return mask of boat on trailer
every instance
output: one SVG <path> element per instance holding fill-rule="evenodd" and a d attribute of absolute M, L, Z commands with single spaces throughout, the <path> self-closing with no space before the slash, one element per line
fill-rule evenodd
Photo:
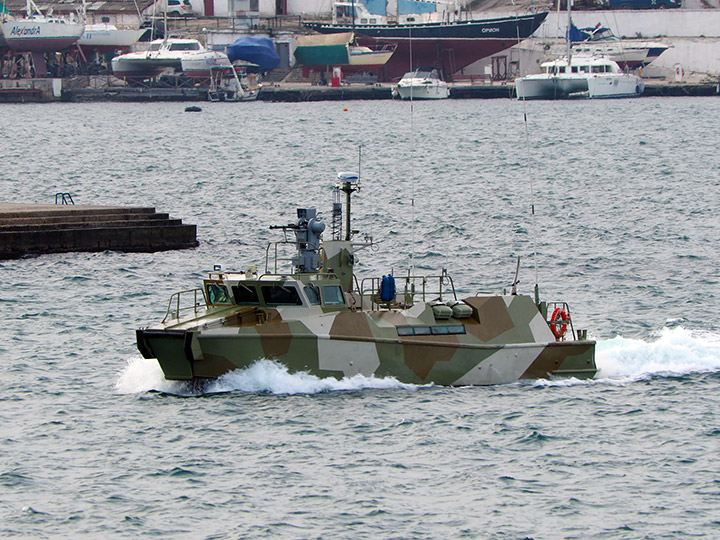
<path fill-rule="evenodd" d="M 162 322 L 136 331 L 137 346 L 144 358 L 157 359 L 166 379 L 197 382 L 248 367 L 260 359 L 273 359 L 293 372 L 306 372 L 316 376 L 341 378 L 358 375 L 395 378 L 403 383 L 463 386 L 507 383 L 523 379 L 562 377 L 592 378 L 595 374 L 595 341 L 587 339 L 587 330 L 576 330 L 566 302 L 540 302 L 537 286 L 534 298 L 517 292 L 517 276 L 510 294 L 479 293 L 459 299 L 451 275 L 443 269 L 438 275 L 392 275 L 361 277 L 354 274 L 357 250 L 374 246 L 372 238 L 350 228 L 351 194 L 358 190 L 357 175 L 341 173 L 334 194 L 330 239 L 322 240 L 326 226 L 314 208 L 298 208 L 296 222 L 269 228 L 283 232 L 283 239 L 267 245 L 264 271 L 250 265 L 245 271 L 228 272 L 216 267 L 198 288 L 173 294 Z M 345 202 L 343 235 L 343 194 Z M 279 268 L 289 262 L 290 268 Z"/>

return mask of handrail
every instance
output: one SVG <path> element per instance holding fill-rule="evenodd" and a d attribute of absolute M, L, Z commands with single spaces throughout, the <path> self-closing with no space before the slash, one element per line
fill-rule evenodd
<path fill-rule="evenodd" d="M 265 266 L 265 273 L 279 274 L 278 269 L 278 262 L 284 261 L 292 264 L 293 260 L 297 257 L 297 253 L 294 253 L 292 257 L 279 257 L 278 250 L 278 245 L 292 245 L 297 247 L 301 244 L 307 244 L 319 251 L 322 248 L 310 242 L 301 242 L 294 240 L 284 239 L 286 240 L 271 242 L 266 245 Z M 274 272 L 269 271 L 270 248 L 274 246 Z"/>
<path fill-rule="evenodd" d="M 168 320 L 179 320 L 182 313 L 192 310 L 194 315 L 197 315 L 199 311 L 204 310 L 208 305 L 204 290 L 200 288 L 195 288 L 195 289 L 183 290 L 172 294 L 169 300 L 166 314 L 162 321 L 163 324 Z M 183 297 L 187 298 L 191 292 L 193 295 L 193 305 L 189 306 L 181 306 L 181 298 Z M 202 304 L 198 301 L 200 295 L 203 301 Z M 175 299 L 175 305 L 173 308 L 173 299 Z"/>
<path fill-rule="evenodd" d="M 413 305 L 415 295 L 419 294 L 423 302 L 435 299 L 443 300 L 443 296 L 452 296 L 452 300 L 457 301 L 457 296 L 452 278 L 444 268 L 440 275 L 418 276 L 405 276 L 395 277 L 396 283 L 404 281 L 404 290 L 398 296 L 402 293 L 402 301 L 396 302 L 395 307 L 408 307 Z M 371 309 L 375 310 L 384 307 L 390 307 L 391 303 L 378 301 L 381 278 L 364 278 L 361 282 L 358 292 L 361 298 L 369 295 L 371 302 Z M 437 280 L 437 286 L 430 288 L 429 283 Z"/>
<path fill-rule="evenodd" d="M 60 192 L 55 194 L 55 205 L 59 204 L 58 200 L 62 200 L 60 204 L 65 205 L 71 204 L 74 205 L 75 203 L 74 202 L 71 194 L 67 192 L 63 193 L 64 192 Z"/>

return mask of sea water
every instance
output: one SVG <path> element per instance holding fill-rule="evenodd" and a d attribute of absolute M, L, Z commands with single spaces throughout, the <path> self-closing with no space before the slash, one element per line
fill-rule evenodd
<path fill-rule="evenodd" d="M 366 102 L 205 104 L 201 114 L 184 114 L 184 104 L 93 104 L 5 105 L 2 109 L 2 201 L 52 203 L 56 192 L 70 192 L 78 204 L 150 206 L 198 226 L 198 249 L 149 254 L 83 253 L 48 255 L 0 262 L 0 536 L 32 538 L 508 538 L 720 538 L 720 360 L 718 231 L 719 183 L 716 126 L 720 102 L 713 98 L 645 98 L 602 102 L 523 103 L 510 100 L 448 100 L 436 103 Z M 229 374 L 201 390 L 164 379 L 156 361 L 143 359 L 135 348 L 135 329 L 161 320 L 171 292 L 195 287 L 213 264 L 236 270 L 263 263 L 265 244 L 277 237 L 268 227 L 294 222 L 296 206 L 316 207 L 329 219 L 336 172 L 357 170 L 360 165 L 361 189 L 354 199 L 353 227 L 373 236 L 379 249 L 358 252 L 361 275 L 403 274 L 412 263 L 420 274 L 449 270 L 460 294 L 509 289 L 520 256 L 520 290 L 530 294 L 537 281 L 543 300 L 568 300 L 575 324 L 598 340 L 595 380 L 533 380 L 492 387 L 448 388 L 357 376 L 339 380 L 290 373 L 269 359 Z"/>

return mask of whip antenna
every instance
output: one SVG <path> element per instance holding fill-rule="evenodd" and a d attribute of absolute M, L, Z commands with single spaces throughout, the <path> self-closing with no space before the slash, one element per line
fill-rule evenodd
<path fill-rule="evenodd" d="M 415 152 L 414 137 L 414 116 L 413 83 L 410 86 L 410 114 L 411 136 L 411 221 L 411 240 L 410 275 L 414 277 L 415 235 L 415 193 L 414 156 Z M 413 72 L 412 37 L 412 33 L 411 26 L 408 26 L 409 46 L 409 53 L 410 71 Z"/>
<path fill-rule="evenodd" d="M 539 303 L 539 286 L 538 269 L 536 245 L 535 206 L 533 168 L 531 165 L 531 161 L 526 99 L 524 93 L 522 97 L 525 140 L 528 173 L 530 180 L 530 197 L 531 219 L 531 236 L 533 263 L 535 272 L 535 283 L 534 290 L 536 303 Z M 516 287 L 518 279 L 517 275 L 519 270 L 519 257 L 518 259 L 518 267 L 516 270 L 516 274 L 514 286 Z M 516 24 L 518 43 L 520 42 L 519 28 L 519 24 Z M 572 0 L 566 0 L 569 2 Z"/>

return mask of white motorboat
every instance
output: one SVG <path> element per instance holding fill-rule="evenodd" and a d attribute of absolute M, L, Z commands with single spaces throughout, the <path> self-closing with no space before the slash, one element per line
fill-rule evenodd
<path fill-rule="evenodd" d="M 188 77 L 204 79 L 209 79 L 211 74 L 211 70 L 222 68 L 232 68 L 232 64 L 227 56 L 224 52 L 207 50 L 195 54 L 184 56 L 181 60 L 181 65 L 183 73 Z"/>
<path fill-rule="evenodd" d="M 445 99 L 449 97 L 449 87 L 447 83 L 440 78 L 436 69 L 430 68 L 419 68 L 411 72 L 406 73 L 398 83 L 392 90 L 392 96 L 404 99 Z"/>
<path fill-rule="evenodd" d="M 98 24 L 85 25 L 84 33 L 77 43 L 81 46 L 86 47 L 92 50 L 97 50 L 103 52 L 107 52 L 132 46 L 147 29 L 119 29 L 114 25 L 107 23 L 100 23 Z"/>
<path fill-rule="evenodd" d="M 152 41 L 148 50 L 128 53 L 112 58 L 112 69 L 115 76 L 128 79 L 144 79 L 156 77 L 166 70 L 171 69 L 178 72 L 182 70 L 182 63 L 183 59 L 208 52 L 200 42 L 194 39 L 167 38 Z"/>
<path fill-rule="evenodd" d="M 7 46 L 14 51 L 39 53 L 61 51 L 78 42 L 84 31 L 84 23 L 79 20 L 43 14 L 33 0 L 26 0 L 26 19 L 12 19 L 2 23 L 2 30 Z"/>
<path fill-rule="evenodd" d="M 576 55 L 542 63 L 543 72 L 516 79 L 516 92 L 518 99 L 563 99 L 571 97 L 605 98 L 634 97 L 641 95 L 644 90 L 644 83 L 640 77 L 622 71 L 617 63 L 604 57 Z"/>

